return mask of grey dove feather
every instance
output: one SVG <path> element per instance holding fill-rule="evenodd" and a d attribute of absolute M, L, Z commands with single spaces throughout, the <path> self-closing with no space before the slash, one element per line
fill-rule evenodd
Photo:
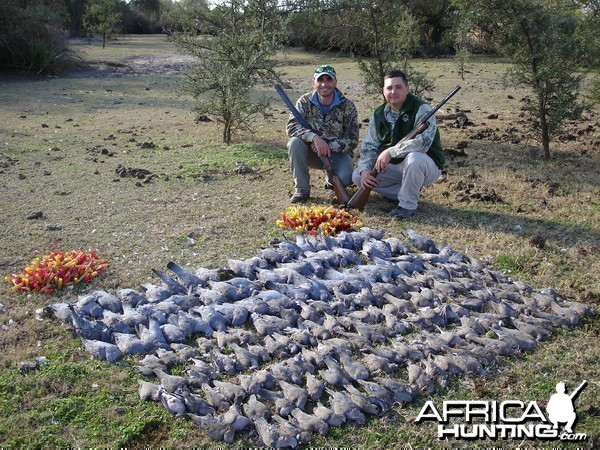
<path fill-rule="evenodd" d="M 111 333 L 107 326 L 101 321 L 91 321 L 78 311 L 69 303 L 69 308 L 71 311 L 71 318 L 73 327 L 78 336 L 90 340 L 96 340 L 110 342 L 111 338 Z"/>
<path fill-rule="evenodd" d="M 331 409 L 325 406 L 321 402 L 317 402 L 317 406 L 313 408 L 313 414 L 317 417 L 326 422 L 329 426 L 340 427 L 346 420 L 345 415 L 336 413 Z"/>
<path fill-rule="evenodd" d="M 278 415 L 273 415 L 271 420 L 277 423 L 279 431 L 282 436 L 288 436 L 297 440 L 298 443 L 302 443 L 309 442 L 312 438 L 312 433 L 301 429 L 291 415 L 285 416 L 288 418 L 284 418 Z"/>
<path fill-rule="evenodd" d="M 295 406 L 285 397 L 281 391 L 275 391 L 261 387 L 256 390 L 256 395 L 259 399 L 264 400 L 269 402 L 275 406 L 276 413 L 282 416 L 288 416 L 294 408 Z"/>
<path fill-rule="evenodd" d="M 115 344 L 123 354 L 130 355 L 137 355 L 146 354 L 150 350 L 152 346 L 150 344 L 142 342 L 137 336 L 132 334 L 118 333 L 113 333 L 113 338 Z"/>
<path fill-rule="evenodd" d="M 290 401 L 297 408 L 304 409 L 308 401 L 308 392 L 303 388 L 299 386 L 280 379 L 278 383 L 286 399 Z"/>
<path fill-rule="evenodd" d="M 193 414 L 203 416 L 215 414 L 216 411 L 215 408 L 208 404 L 206 400 L 199 395 L 191 392 L 187 389 L 182 389 L 178 392 L 184 402 L 188 414 Z"/>
<path fill-rule="evenodd" d="M 351 384 L 343 385 L 348 394 L 347 394 L 351 401 L 359 407 L 361 411 L 365 414 L 373 415 L 377 415 L 383 412 L 382 408 L 373 402 L 366 396 Z"/>
<path fill-rule="evenodd" d="M 242 387 L 237 384 L 230 382 L 223 381 L 216 379 L 213 382 L 214 387 L 231 403 L 238 403 L 246 398 L 247 394 L 246 390 Z"/>
<path fill-rule="evenodd" d="M 103 313 L 103 308 L 98 304 L 97 299 L 97 292 L 92 293 L 79 297 L 77 301 L 73 306 L 74 310 L 79 314 L 84 316 L 88 316 L 96 318 L 101 318 Z"/>

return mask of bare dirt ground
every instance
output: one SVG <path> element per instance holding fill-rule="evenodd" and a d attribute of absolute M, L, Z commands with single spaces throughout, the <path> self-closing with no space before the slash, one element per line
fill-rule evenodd
<path fill-rule="evenodd" d="M 100 58 L 90 60 L 86 59 L 81 66 L 68 73 L 66 76 L 80 78 L 109 78 L 139 76 L 168 76 L 181 74 L 183 70 L 188 68 L 194 63 L 194 57 L 166 50 L 159 52 L 139 55 L 129 55 L 125 54 L 120 57 L 116 61 L 111 53 L 111 60 L 104 60 Z M 93 39 L 77 39 L 72 40 L 73 44 L 80 46 L 88 45 L 92 42 L 96 44 L 101 43 L 100 39 L 97 38 Z M 120 45 L 119 41 L 113 42 L 109 41 L 108 45 Z"/>

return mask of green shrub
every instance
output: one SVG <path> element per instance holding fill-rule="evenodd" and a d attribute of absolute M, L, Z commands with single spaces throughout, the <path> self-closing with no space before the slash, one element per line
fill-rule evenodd
<path fill-rule="evenodd" d="M 70 47 L 66 35 L 60 31 L 52 13 L 46 9 L 43 4 L 28 4 L 24 8 L 20 3 L 12 1 L 0 10 L 0 71 L 13 71 L 37 74 L 59 74 L 71 67 L 78 61 L 76 54 Z"/>

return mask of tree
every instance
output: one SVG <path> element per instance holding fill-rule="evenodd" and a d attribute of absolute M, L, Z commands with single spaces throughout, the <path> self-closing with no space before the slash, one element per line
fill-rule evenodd
<path fill-rule="evenodd" d="M 550 159 L 550 141 L 561 133 L 565 118 L 579 118 L 584 109 L 579 94 L 583 75 L 575 71 L 581 67 L 584 60 L 581 50 L 576 41 L 575 34 L 579 22 L 571 0 L 460 0 L 464 13 L 476 16 L 478 21 L 492 22 L 493 38 L 501 52 L 509 58 L 512 64 L 508 74 L 514 82 L 529 87 L 533 93 L 536 100 L 528 104 L 526 111 L 535 119 L 535 136 L 542 143 L 544 159 Z"/>
<path fill-rule="evenodd" d="M 600 62 L 600 35 L 598 31 L 600 28 L 600 0 L 578 0 L 579 8 L 578 12 L 581 18 L 581 22 L 576 33 L 576 37 L 579 44 L 584 49 L 587 56 L 588 64 L 591 68 L 597 69 Z M 600 75 L 596 72 L 589 98 L 596 104 L 600 104 Z"/>
<path fill-rule="evenodd" d="M 383 86 L 385 73 L 394 69 L 403 70 L 409 79 L 412 91 L 418 96 L 434 87 L 433 82 L 427 78 L 425 73 L 416 71 L 410 64 L 410 59 L 419 47 L 419 32 L 416 20 L 407 8 L 395 0 L 344 0 L 339 6 L 334 20 L 329 20 L 329 27 L 333 29 L 332 37 L 338 47 L 355 55 L 365 83 L 371 92 L 380 92 Z"/>
<path fill-rule="evenodd" d="M 422 53 L 426 56 L 436 56 L 442 54 L 449 49 L 444 47 L 447 41 L 445 38 L 446 32 L 452 28 L 452 21 L 456 19 L 455 15 L 453 14 L 454 8 L 451 0 L 430 0 L 426 1 L 418 0 L 404 0 L 403 2 L 412 15 L 419 24 L 418 29 L 420 32 L 420 46 Z"/>
<path fill-rule="evenodd" d="M 455 53 L 454 54 L 454 59 L 462 80 L 465 79 L 464 75 L 466 71 L 467 62 L 471 54 L 471 33 L 473 28 L 473 24 L 469 20 L 467 16 L 461 15 L 457 15 L 452 31 L 452 40 Z"/>
<path fill-rule="evenodd" d="M 223 125 L 223 143 L 230 144 L 233 133 L 242 130 L 252 131 L 252 120 L 256 115 L 266 113 L 269 102 L 264 98 L 255 99 L 251 91 L 259 82 L 267 82 L 271 83 L 279 81 L 279 76 L 274 69 L 274 62 L 270 58 L 280 49 L 285 29 L 277 12 L 277 0 L 228 0 L 211 11 L 195 11 L 194 26 L 186 33 L 176 33 L 171 37 L 179 49 L 196 57 L 195 68 L 187 74 L 183 84 L 183 91 L 192 95 L 195 100 L 194 108 L 197 114 L 212 116 Z M 197 35 L 200 30 L 203 34 Z"/>
<path fill-rule="evenodd" d="M 87 4 L 88 0 L 63 0 L 70 20 L 70 25 L 69 29 L 71 37 L 81 37 L 83 32 L 83 22 Z"/>
<path fill-rule="evenodd" d="M 115 31 L 120 18 L 120 16 L 118 0 L 94 0 L 89 3 L 86 11 L 85 20 L 86 28 L 91 31 L 100 33 L 103 39 L 102 44 L 103 49 L 105 48 L 107 36 L 111 35 Z"/>

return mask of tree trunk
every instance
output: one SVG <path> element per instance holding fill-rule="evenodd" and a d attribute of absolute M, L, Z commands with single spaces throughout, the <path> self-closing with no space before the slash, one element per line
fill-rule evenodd
<path fill-rule="evenodd" d="M 231 141 L 231 124 L 229 121 L 225 121 L 223 133 L 223 142 L 227 145 L 229 145 Z"/>
<path fill-rule="evenodd" d="M 83 25 L 83 18 L 86 4 L 86 0 L 66 0 L 65 3 L 69 16 L 70 20 L 70 37 L 82 37 Z"/>

